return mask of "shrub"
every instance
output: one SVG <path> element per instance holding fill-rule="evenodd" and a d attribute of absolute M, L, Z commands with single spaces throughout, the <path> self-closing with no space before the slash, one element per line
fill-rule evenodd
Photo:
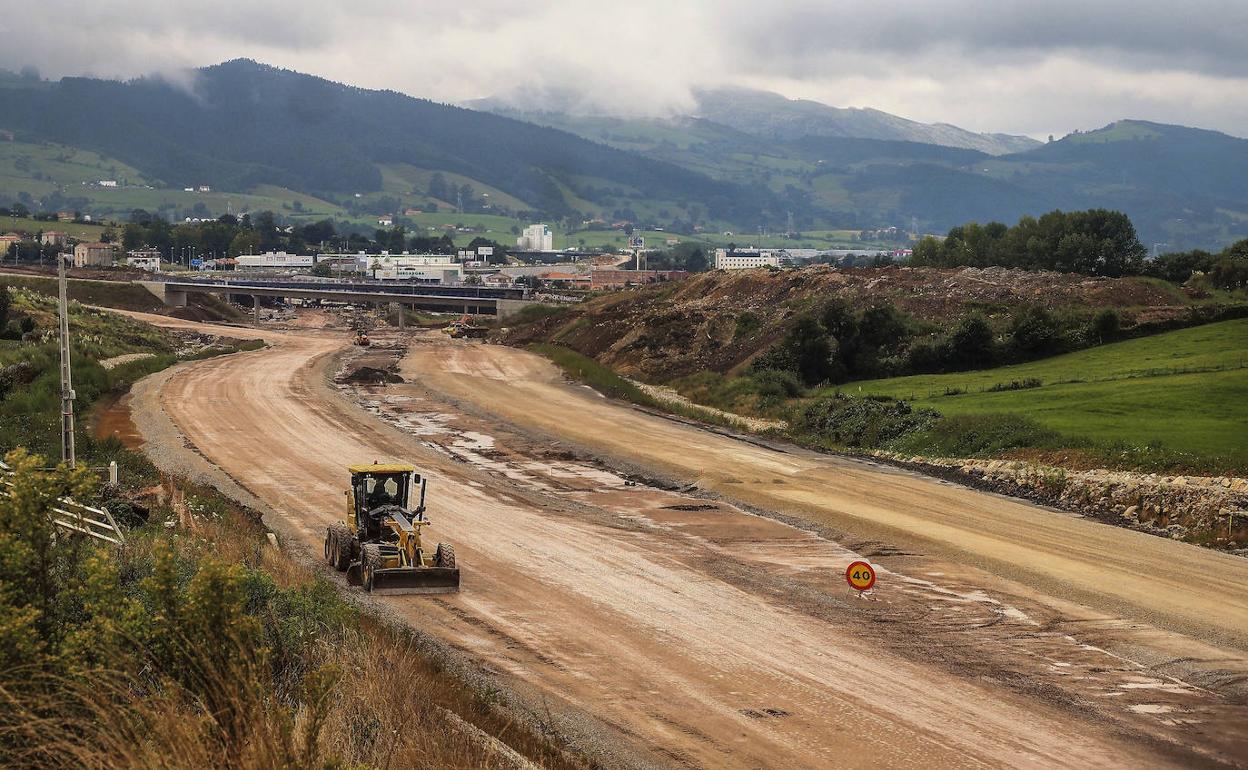
<path fill-rule="evenodd" d="M 762 323 L 758 315 L 750 311 L 746 311 L 738 315 L 735 320 L 735 327 L 733 337 L 734 341 L 747 337 L 761 327 Z"/>
<path fill-rule="evenodd" d="M 987 389 L 987 392 L 999 392 L 1014 391 L 1042 387 L 1043 381 L 1037 378 L 1026 378 L 1022 380 L 1015 380 L 1008 383 L 997 383 Z"/>
<path fill-rule="evenodd" d="M 950 368 L 961 369 L 983 368 L 991 365 L 996 361 L 995 339 L 991 328 L 984 316 L 977 314 L 971 314 L 964 317 L 945 343 L 945 359 Z"/>
<path fill-rule="evenodd" d="M 822 442 L 858 448 L 874 448 L 919 430 L 927 428 L 939 419 L 939 414 L 929 409 L 914 410 L 904 401 L 850 398 L 839 393 L 831 397 L 816 400 L 801 411 L 794 423 L 794 429 Z"/>
<path fill-rule="evenodd" d="M 1025 357 L 1039 356 L 1052 351 L 1057 345 L 1061 337 L 1060 323 L 1050 312 L 1038 307 L 1030 307 L 1022 310 L 1012 319 L 1009 332 L 1010 343 L 1014 350 Z"/>
<path fill-rule="evenodd" d="M 894 448 L 904 452 L 959 457 L 990 456 L 1012 448 L 1046 446 L 1060 439 L 1057 433 L 1022 415 L 989 413 L 947 417 L 934 422 L 923 431 L 914 433 L 894 443 Z"/>
<path fill-rule="evenodd" d="M 750 374 L 750 378 L 753 382 L 753 388 L 760 400 L 760 405 L 767 406 L 773 405 L 786 399 L 800 396 L 803 392 L 802 384 L 796 376 L 790 372 L 771 370 L 764 370 Z"/>
<path fill-rule="evenodd" d="M 1091 322 L 1088 331 L 1089 339 L 1098 343 L 1108 342 L 1118 336 L 1121 325 L 1120 315 L 1114 309 L 1105 309 L 1096 315 Z"/>

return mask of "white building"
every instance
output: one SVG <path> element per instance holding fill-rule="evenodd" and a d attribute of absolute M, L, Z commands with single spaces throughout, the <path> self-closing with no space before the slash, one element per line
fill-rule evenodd
<path fill-rule="evenodd" d="M 113 188 L 119 187 L 116 180 L 99 180 L 98 183 L 100 187 Z"/>
<path fill-rule="evenodd" d="M 356 255 L 356 270 L 369 276 L 384 280 L 436 280 L 443 283 L 461 283 L 463 278 L 463 265 L 455 255 L 418 255 L 384 253 L 380 255 Z"/>
<path fill-rule="evenodd" d="M 302 255 L 290 254 L 284 252 L 269 252 L 259 255 L 244 255 L 237 257 L 237 269 L 243 270 L 248 269 L 301 269 L 314 267 L 315 257 L 311 255 Z"/>
<path fill-rule="evenodd" d="M 521 250 L 532 251 L 554 251 L 553 234 L 549 227 L 543 224 L 534 224 L 524 229 L 521 236 L 517 240 L 517 245 Z"/>
<path fill-rule="evenodd" d="M 726 249 L 720 248 L 715 251 L 715 269 L 730 270 L 747 269 L 771 266 L 780 267 L 780 256 L 773 251 L 762 252 L 757 249 L 741 249 L 730 251 Z"/>
<path fill-rule="evenodd" d="M 127 266 L 144 271 L 157 273 L 161 272 L 160 256 L 137 256 L 132 253 L 127 259 Z"/>

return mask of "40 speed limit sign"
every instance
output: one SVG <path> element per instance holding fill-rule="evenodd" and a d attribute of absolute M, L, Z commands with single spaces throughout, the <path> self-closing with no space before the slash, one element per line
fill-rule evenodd
<path fill-rule="evenodd" d="M 869 590 L 876 584 L 876 574 L 872 566 L 865 561 L 858 560 L 853 562 L 847 567 L 845 575 L 848 583 L 851 587 L 861 592 Z"/>

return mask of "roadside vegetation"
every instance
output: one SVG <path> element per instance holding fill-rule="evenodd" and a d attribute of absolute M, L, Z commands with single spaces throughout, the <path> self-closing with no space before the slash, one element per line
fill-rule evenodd
<path fill-rule="evenodd" d="M 55 341 L 44 341 L 46 297 L 0 288 L 0 329 L 35 325 L 19 339 L 0 340 L 0 447 L 11 470 L 9 494 L 0 496 L 0 766 L 31 768 L 511 767 L 518 754 L 546 768 L 585 767 L 586 763 L 562 749 L 552 726 L 507 707 L 506 697 L 426 637 L 399 627 L 347 600 L 335 585 L 273 547 L 258 515 L 208 489 L 162 475 L 143 454 L 128 450 L 117 439 L 95 440 L 79 419 L 77 437 L 79 468 L 50 467 L 59 450 L 59 361 Z M 74 336 L 74 375 L 80 416 L 101 398 L 178 361 L 255 346 L 250 344 L 182 350 L 176 338 L 125 317 L 91 310 L 72 303 L 70 328 L 87 330 Z M 108 509 L 129 531 L 121 549 L 54 534 L 49 511 L 60 495 Z M 100 484 L 97 469 L 113 460 L 121 467 L 119 487 Z M 105 370 L 101 359 L 135 351 L 153 355 Z"/>

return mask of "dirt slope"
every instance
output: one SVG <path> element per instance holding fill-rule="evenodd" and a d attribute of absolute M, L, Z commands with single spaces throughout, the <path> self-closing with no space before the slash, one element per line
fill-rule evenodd
<path fill-rule="evenodd" d="M 387 390 L 383 401 L 429 402 L 424 416 L 401 432 L 337 396 L 321 379 L 326 358 L 346 345 L 340 333 L 265 334 L 274 348 L 185 366 L 166 379 L 158 403 L 194 446 L 277 512 L 285 528 L 318 550 L 323 528 L 341 508 L 343 465 L 364 458 L 410 458 L 429 472 L 435 533 L 453 538 L 465 570 L 464 591 L 452 598 L 388 597 L 385 604 L 423 628 L 432 630 L 557 705 L 591 713 L 615 738 L 633 744 L 632 757 L 614 755 L 611 764 L 737 767 L 1045 765 L 1156 766 L 1238 755 L 1243 737 L 1224 725 L 1244 722 L 1243 704 L 1076 639 L 1085 627 L 1118 625 L 1073 609 L 1057 626 L 1052 606 L 1002 604 L 1010 589 L 979 571 L 925 558 L 902 563 L 917 574 L 896 572 L 874 602 L 854 602 L 836 573 L 859 552 L 816 535 L 724 506 L 719 512 L 673 510 L 671 493 L 637 488 L 609 472 L 552 461 L 536 443 L 482 433 L 499 422 L 478 420 L 419 390 Z M 512 412 L 534 411 L 577 440 L 616 430 L 619 407 L 557 383 L 542 359 L 487 347 L 439 342 L 419 345 L 404 370 L 487 405 L 501 398 Z M 1234 655 L 1152 631 L 1154 652 L 1166 656 L 1183 641 L 1185 655 L 1235 669 Z M 668 442 L 672 423 L 647 417 L 610 438 L 643 447 L 655 437 Z M 800 476 L 784 457 L 749 457 L 751 473 Z M 942 660 L 946 643 L 978 658 L 968 667 Z M 1193 755 L 1185 742 L 1206 732 L 1223 737 Z M 677 433 L 686 452 L 705 443 L 705 434 Z M 458 436 L 439 437 L 429 425 L 464 424 Z M 1034 691 L 1017 683 L 1019 666 L 1035 671 Z M 999 500 L 981 496 L 983 509 L 995 509 Z M 1157 715 L 1183 711 L 1183 723 Z M 1067 670 L 1080 672 L 1073 684 L 1063 684 Z"/>
<path fill-rule="evenodd" d="M 726 372 L 744 363 L 782 337 L 790 321 L 799 314 L 833 298 L 842 298 L 861 308 L 878 301 L 888 301 L 917 318 L 941 325 L 973 308 L 988 310 L 1029 304 L 1084 314 L 1103 307 L 1129 308 L 1154 322 L 1181 314 L 1188 300 L 1179 290 L 1141 278 L 1091 278 L 1087 276 L 996 268 L 910 268 L 906 267 L 838 269 L 816 266 L 774 273 L 758 270 L 702 273 L 684 281 L 600 297 L 576 307 L 565 314 L 508 330 L 503 339 L 513 344 L 537 341 L 554 341 L 595 358 L 623 374 L 656 383 L 706 370 Z M 737 320 L 747 313 L 755 319 L 740 329 Z"/>

